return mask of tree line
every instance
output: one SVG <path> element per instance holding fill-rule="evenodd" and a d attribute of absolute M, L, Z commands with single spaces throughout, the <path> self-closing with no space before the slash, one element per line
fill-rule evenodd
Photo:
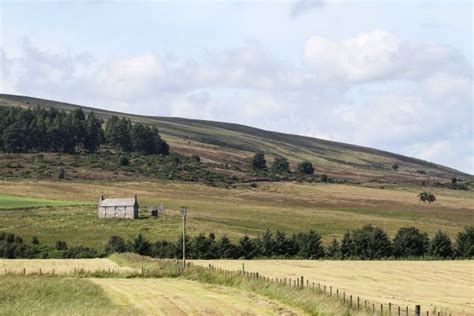
<path fill-rule="evenodd" d="M 390 239 L 383 229 L 370 225 L 346 232 L 341 240 L 333 239 L 327 246 L 323 246 L 320 233 L 314 230 L 299 233 L 289 236 L 281 231 L 274 232 L 267 230 L 254 239 L 246 235 L 242 237 L 235 244 L 226 235 L 217 239 L 214 233 L 207 234 L 202 233 L 193 237 L 186 236 L 186 246 L 187 258 L 194 259 L 236 259 L 273 258 L 304 259 L 341 259 L 346 260 L 357 259 L 368 260 L 391 259 L 471 259 L 474 255 L 474 226 L 467 227 L 459 233 L 453 242 L 447 234 L 439 231 L 430 239 L 428 235 L 413 227 L 400 228 L 394 238 Z M 125 240 L 119 236 L 111 236 L 103 252 L 92 248 L 80 246 L 69 247 L 65 241 L 57 241 L 54 247 L 41 244 L 35 236 L 30 243 L 25 243 L 21 237 L 6 233 L 0 233 L 0 256 L 6 258 L 86 258 L 103 257 L 116 252 L 131 252 L 158 258 L 180 258 L 182 254 L 182 236 L 175 242 L 159 240 L 153 243 L 140 234 L 131 240 Z"/>
<path fill-rule="evenodd" d="M 7 152 L 49 151 L 71 153 L 83 151 L 92 152 L 98 151 L 101 145 L 108 145 L 121 152 L 139 152 L 145 154 L 155 154 L 168 155 L 170 146 L 160 137 L 158 129 L 139 123 L 132 124 L 130 119 L 113 116 L 106 121 L 96 117 L 93 111 L 86 115 L 81 108 L 68 112 L 58 110 L 54 108 L 48 110 L 41 108 L 28 109 L 8 107 L 0 107 L 0 150 Z"/>
<path fill-rule="evenodd" d="M 257 152 L 253 157 L 251 162 L 251 166 L 252 170 L 257 171 L 270 171 L 276 174 L 286 174 L 291 173 L 289 162 L 287 158 L 283 157 L 275 157 L 274 161 L 270 168 L 268 167 L 264 152 Z M 303 161 L 298 164 L 295 171 L 297 174 L 304 175 L 313 175 L 315 170 L 312 163 L 308 161 Z M 327 175 L 326 178 L 327 181 Z"/>

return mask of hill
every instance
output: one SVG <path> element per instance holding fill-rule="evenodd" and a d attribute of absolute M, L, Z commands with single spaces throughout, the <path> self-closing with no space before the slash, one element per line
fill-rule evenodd
<path fill-rule="evenodd" d="M 256 151 L 263 151 L 267 156 L 267 160 L 272 161 L 274 157 L 280 156 L 287 157 L 293 170 L 297 163 L 304 160 L 310 161 L 314 164 L 317 174 L 328 174 L 332 179 L 360 182 L 400 183 L 407 184 L 434 183 L 445 183 L 454 177 L 464 180 L 472 181 L 473 176 L 447 167 L 418 159 L 365 147 L 301 136 L 263 130 L 236 124 L 179 118 L 133 115 L 66 103 L 23 96 L 0 94 L 0 106 L 56 108 L 68 111 L 81 107 L 85 112 L 93 111 L 102 118 L 107 118 L 113 115 L 128 117 L 134 122 L 141 122 L 158 127 L 163 138 L 170 144 L 172 152 L 188 155 L 194 154 L 199 155 L 209 170 L 219 173 L 230 174 L 240 177 L 248 175 L 248 161 Z M 391 168 L 395 163 L 399 166 L 398 171 Z"/>

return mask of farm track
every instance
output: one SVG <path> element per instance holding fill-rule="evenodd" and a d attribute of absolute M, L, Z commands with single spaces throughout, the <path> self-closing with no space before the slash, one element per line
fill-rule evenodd
<path fill-rule="evenodd" d="M 303 311 L 297 310 L 254 294 L 225 287 L 206 284 L 190 280 L 164 278 L 158 279 L 115 279 L 89 279 L 94 283 L 102 287 L 115 304 L 126 305 L 131 305 L 143 315 L 289 315 L 304 315 Z"/>

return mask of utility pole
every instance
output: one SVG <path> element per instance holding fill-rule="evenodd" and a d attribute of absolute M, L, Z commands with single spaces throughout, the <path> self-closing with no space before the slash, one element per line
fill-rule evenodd
<path fill-rule="evenodd" d="M 187 207 L 181 207 L 181 216 L 183 220 L 183 250 L 182 248 L 183 252 L 182 255 L 183 255 L 182 259 L 183 269 L 185 268 L 186 264 L 186 223 L 187 211 Z"/>

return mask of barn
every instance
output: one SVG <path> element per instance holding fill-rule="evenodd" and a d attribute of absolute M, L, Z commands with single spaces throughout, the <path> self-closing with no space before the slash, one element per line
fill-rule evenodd
<path fill-rule="evenodd" d="M 138 206 L 137 195 L 133 198 L 105 198 L 102 195 L 99 200 L 98 211 L 98 218 L 108 219 L 109 218 L 116 218 L 137 219 L 138 215 L 139 205 Z"/>

